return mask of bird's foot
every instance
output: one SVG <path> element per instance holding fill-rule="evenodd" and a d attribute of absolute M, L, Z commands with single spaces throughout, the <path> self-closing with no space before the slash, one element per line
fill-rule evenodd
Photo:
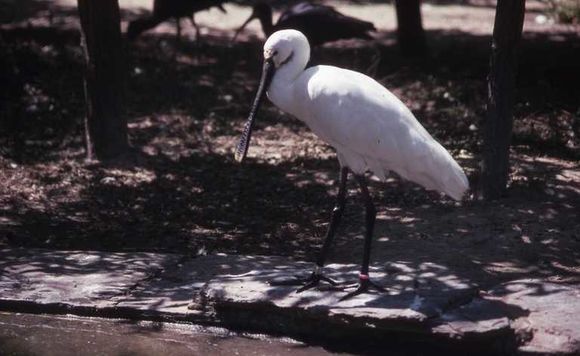
<path fill-rule="evenodd" d="M 316 269 L 307 277 L 294 276 L 294 278 L 274 280 L 269 283 L 270 285 L 275 286 L 289 286 L 302 285 L 295 293 L 300 293 L 306 290 L 311 289 L 319 285 L 321 281 L 329 284 L 333 287 L 337 286 L 338 282 L 322 274 L 320 267 L 316 267 Z"/>
<path fill-rule="evenodd" d="M 357 288 L 353 291 L 348 293 L 338 300 L 343 301 L 364 293 L 367 293 L 370 289 L 374 289 L 379 292 L 386 292 L 386 289 L 381 286 L 370 280 L 369 276 L 366 274 L 359 274 L 359 283 L 352 286 L 346 288 L 353 287 Z"/>

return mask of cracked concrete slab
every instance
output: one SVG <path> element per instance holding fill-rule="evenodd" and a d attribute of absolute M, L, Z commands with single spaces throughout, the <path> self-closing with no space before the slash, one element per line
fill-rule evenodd
<path fill-rule="evenodd" d="M 116 303 L 115 298 L 126 294 L 139 283 L 149 278 L 168 266 L 177 263 L 179 256 L 166 254 L 142 253 L 121 253 L 43 250 L 35 249 L 2 249 L 0 253 L 0 295 L 2 300 L 18 301 L 42 304 L 68 304 L 72 306 L 99 307 L 113 307 Z"/>
<path fill-rule="evenodd" d="M 478 298 L 478 288 L 448 272 L 442 273 L 402 270 L 397 273 L 388 273 L 394 269 L 375 265 L 371 269 L 371 276 L 376 283 L 387 288 L 387 293 L 374 292 L 360 295 L 343 301 L 339 300 L 347 292 L 327 286 L 296 293 L 298 286 L 271 286 L 269 282 L 309 272 L 312 265 L 293 262 L 285 258 L 269 257 L 253 257 L 253 264 L 215 275 L 199 292 L 193 304 L 200 310 L 211 308 L 217 317 L 233 325 L 244 325 L 279 332 L 283 331 L 312 336 L 341 338 L 341 335 L 368 337 L 371 333 L 378 338 L 396 334 L 396 338 L 413 337 L 426 341 L 437 339 L 460 345 L 462 339 L 484 343 L 484 340 L 503 340 L 504 344 L 498 347 L 513 347 L 512 334 L 507 316 L 500 309 L 494 308 L 494 302 Z M 358 275 L 358 265 L 330 264 L 324 268 L 325 275 L 337 281 L 355 281 Z"/>
<path fill-rule="evenodd" d="M 20 301 L 27 309 L 34 305 L 49 306 L 57 304 L 66 306 L 65 311 L 82 314 L 83 307 L 110 316 L 124 317 L 176 319 L 311 338 L 374 340 L 406 340 L 416 344 L 450 345 L 472 353 L 492 352 L 511 353 L 518 347 L 521 352 L 532 354 L 579 354 L 580 325 L 575 316 L 580 308 L 580 295 L 577 287 L 560 285 L 538 280 L 521 280 L 503 284 L 481 295 L 476 287 L 444 267 L 428 262 L 413 268 L 401 263 L 371 266 L 371 279 L 387 289 L 387 293 L 372 293 L 360 295 L 345 301 L 339 300 L 345 293 L 328 285 L 296 294 L 297 286 L 271 286 L 270 281 L 310 273 L 313 264 L 291 260 L 287 257 L 216 255 L 188 258 L 176 255 L 148 253 L 121 253 L 8 249 L 0 251 L 0 307 L 6 310 Z M 344 284 L 357 279 L 358 265 L 330 264 L 323 269 L 326 275 Z M 63 312 L 56 309 L 47 312 Z"/>
<path fill-rule="evenodd" d="M 547 354 L 570 355 L 580 355 L 580 290 L 579 286 L 552 283 L 539 279 L 522 279 L 505 283 L 495 288 L 490 292 L 490 296 L 495 297 L 506 305 L 515 306 L 526 312 L 522 314 L 513 314 L 509 317 L 514 320 L 513 327 L 523 343 L 519 350 L 523 353 L 543 355 Z"/>
<path fill-rule="evenodd" d="M 217 254 L 209 256 L 202 256 L 179 263 L 172 268 L 167 268 L 159 275 L 151 279 L 148 283 L 137 286 L 131 293 L 118 300 L 117 307 L 128 308 L 145 312 L 155 311 L 171 315 L 185 315 L 195 320 L 195 316 L 199 316 L 203 319 L 206 311 L 198 306 L 192 308 L 192 300 L 198 299 L 201 291 L 206 289 L 208 283 L 217 276 L 228 274 L 238 275 L 265 268 L 272 268 L 276 266 L 283 268 L 283 263 L 288 264 L 288 259 L 279 257 L 247 256 Z M 310 264 L 303 262 L 296 262 L 296 266 L 310 267 Z"/>
<path fill-rule="evenodd" d="M 262 257 L 261 263 L 253 269 L 249 268 L 233 273 L 216 275 L 205 287 L 203 292 L 205 299 L 216 301 L 247 303 L 271 303 L 278 308 L 300 308 L 306 310 L 326 310 L 330 315 L 357 316 L 381 319 L 392 318 L 420 323 L 430 318 L 437 316 L 450 306 L 462 299 L 468 299 L 476 293 L 474 287 L 460 280 L 455 280 L 443 287 L 440 283 L 436 293 L 433 286 L 417 286 L 415 279 L 406 274 L 390 276 L 376 266 L 371 267 L 370 273 L 374 281 L 388 289 L 387 293 L 370 292 L 340 302 L 340 298 L 347 293 L 342 290 L 337 290 L 329 285 L 307 290 L 301 293 L 295 293 L 299 286 L 272 286 L 268 282 L 292 277 L 301 274 L 305 276 L 309 273 L 312 265 L 302 263 L 298 264 L 283 258 Z M 331 264 L 324 267 L 325 275 L 344 284 L 350 280 L 355 283 L 358 273 L 358 265 Z"/>

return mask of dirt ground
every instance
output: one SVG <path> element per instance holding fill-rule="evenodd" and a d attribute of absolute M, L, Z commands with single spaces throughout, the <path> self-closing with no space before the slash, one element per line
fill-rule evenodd
<path fill-rule="evenodd" d="M 69 2 L 20 1 L 0 3 L 0 78 L 3 82 L 0 98 L 0 247 L 14 246 L 65 249 L 129 250 L 171 252 L 194 255 L 216 253 L 287 255 L 312 261 L 321 246 L 336 191 L 338 164 L 333 151 L 299 122 L 266 103 L 260 112 L 247 164 L 239 165 L 233 159 L 233 151 L 258 81 L 262 38 L 256 23 L 235 44 L 230 41 L 233 31 L 251 11 L 247 6 L 227 5 L 228 14 L 213 10 L 196 18 L 203 29 L 201 42 L 192 41 L 194 29 L 184 20 L 185 37 L 178 43 L 171 23 L 163 24 L 127 46 L 129 72 L 125 102 L 133 153 L 126 161 L 105 164 L 84 161 L 82 62 L 75 10 Z M 528 5 L 517 86 L 516 118 L 508 196 L 491 204 L 474 199 L 474 191 L 461 204 L 393 177 L 386 182 L 371 181 L 378 213 L 372 260 L 389 268 L 413 268 L 433 271 L 441 276 L 459 276 L 486 287 L 505 280 L 538 275 L 561 283 L 580 283 L 580 86 L 580 30 L 577 26 L 553 24 L 541 4 L 531 1 Z M 494 8 L 489 2 L 481 1 L 464 4 L 428 2 L 422 7 L 431 52 L 427 57 L 410 59 L 400 56 L 394 40 L 393 6 L 380 3 L 360 4 L 332 2 L 343 12 L 373 21 L 379 30 L 374 42 L 344 41 L 314 50 L 312 63 L 329 63 L 365 72 L 380 58 L 379 66 L 370 73 L 404 101 L 433 136 L 447 148 L 465 169 L 475 190 L 478 185 L 478 167 L 486 93 L 486 77 Z M 332 255 L 332 261 L 358 263 L 362 257 L 363 210 L 354 184 L 350 184 L 347 210 Z M 121 1 L 124 22 L 143 15 L 142 1 Z"/>

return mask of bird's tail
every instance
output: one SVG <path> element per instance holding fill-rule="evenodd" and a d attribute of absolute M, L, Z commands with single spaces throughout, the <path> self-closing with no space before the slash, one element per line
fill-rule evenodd
<path fill-rule="evenodd" d="M 450 169 L 450 173 L 446 182 L 445 183 L 445 188 L 444 192 L 451 197 L 456 200 L 461 200 L 466 191 L 469 189 L 469 183 L 467 178 L 464 172 L 454 159 L 453 161 L 454 165 Z"/>
<path fill-rule="evenodd" d="M 440 176 L 438 177 L 431 177 L 434 184 L 433 188 L 443 192 L 455 200 L 461 200 L 466 191 L 469 189 L 469 182 L 463 170 L 448 152 L 438 143 L 434 143 L 438 146 L 436 150 L 433 150 L 433 158 L 430 164 L 434 166 L 437 166 L 436 169 L 430 169 L 431 172 L 438 172 Z"/>
<path fill-rule="evenodd" d="M 425 154 L 414 158 L 409 157 L 408 161 L 394 170 L 397 173 L 404 178 L 414 182 L 429 190 L 434 190 L 442 192 L 454 199 L 460 201 L 469 187 L 469 182 L 463 170 L 447 151 L 437 142 L 433 140 L 427 148 Z"/>

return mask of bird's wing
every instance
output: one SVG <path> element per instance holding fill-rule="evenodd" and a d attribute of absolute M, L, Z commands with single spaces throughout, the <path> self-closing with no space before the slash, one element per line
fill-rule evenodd
<path fill-rule="evenodd" d="M 385 88 L 371 78 L 360 73 L 352 71 L 329 66 L 318 66 L 308 70 L 316 70 L 316 75 L 311 76 L 307 84 L 307 89 L 299 92 L 306 92 L 309 98 L 302 98 L 303 102 L 309 102 L 307 123 L 314 125 L 313 130 L 320 131 L 321 136 L 333 143 L 350 148 L 368 156 L 380 155 L 384 151 L 392 152 L 400 150 L 400 146 L 408 141 L 410 134 L 426 139 L 431 137 L 418 122 L 403 103 Z"/>
<path fill-rule="evenodd" d="M 327 12 L 332 11 L 336 12 L 333 7 L 318 4 L 314 4 L 309 2 L 301 2 L 284 11 L 280 16 L 278 20 L 278 23 L 285 21 L 289 18 L 293 16 L 299 15 L 318 14 Z"/>
<path fill-rule="evenodd" d="M 371 38 L 366 32 L 377 30 L 372 23 L 342 14 L 330 6 L 302 2 L 285 11 L 278 20 L 276 25 L 278 30 L 288 28 L 297 29 L 303 32 L 313 32 L 306 35 L 311 40 L 322 32 L 329 32 L 328 36 L 334 40 L 342 38 L 358 37 L 367 38 Z"/>
<path fill-rule="evenodd" d="M 347 25 L 360 31 L 377 31 L 373 23 L 366 21 L 350 16 L 344 14 L 338 11 L 334 8 L 330 6 L 320 5 L 315 5 L 308 13 L 314 14 L 328 18 L 333 20 L 334 24 L 339 25 Z"/>
<path fill-rule="evenodd" d="M 166 18 L 171 17 L 186 17 L 190 16 L 194 13 L 200 11 L 216 6 L 220 7 L 226 0 L 154 0 L 153 5 L 153 13 L 157 16 Z"/>
<path fill-rule="evenodd" d="M 317 71 L 304 84 L 308 88 L 298 92 L 306 92 L 307 98 L 300 98 L 304 103 L 308 103 L 301 115 L 314 132 L 336 148 L 342 160 L 346 161 L 350 168 L 361 173 L 367 169 L 371 170 L 381 178 L 390 170 L 429 189 L 436 189 L 447 193 L 455 198 L 466 189 L 467 181 L 462 170 L 443 147 L 427 132 L 410 111 L 398 98 L 376 81 L 361 73 L 329 66 L 317 66 L 307 71 Z"/>

